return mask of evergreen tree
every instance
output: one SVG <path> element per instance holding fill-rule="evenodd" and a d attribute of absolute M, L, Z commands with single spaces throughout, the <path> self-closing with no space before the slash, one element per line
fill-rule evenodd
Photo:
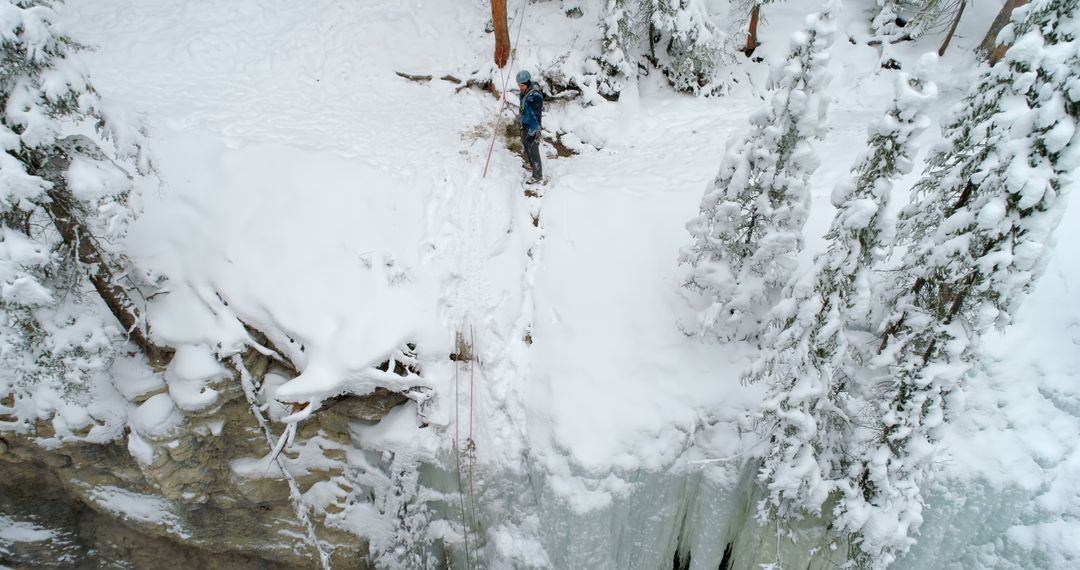
<path fill-rule="evenodd" d="M 912 39 L 920 38 L 926 33 L 943 29 L 964 6 L 966 0 L 908 0 L 904 5 L 907 16 L 904 28 L 906 35 Z"/>
<path fill-rule="evenodd" d="M 722 86 L 717 83 L 716 73 L 722 64 L 722 34 L 713 23 L 702 0 L 656 0 L 650 20 L 654 36 L 651 45 L 662 46 L 664 51 L 655 54 L 656 65 L 676 90 L 697 94 L 708 94 L 717 91 Z"/>
<path fill-rule="evenodd" d="M 892 44 L 905 39 L 900 13 L 902 9 L 900 0 L 877 0 L 877 12 L 870 23 L 871 45 L 876 44 L 880 46 L 880 59 L 882 67 L 897 68 L 899 65 L 893 54 Z"/>
<path fill-rule="evenodd" d="M 901 16 L 904 4 L 903 0 L 877 0 L 877 11 L 869 27 L 873 38 L 889 43 L 893 41 L 899 41 L 906 38 L 904 30 L 905 21 Z"/>
<path fill-rule="evenodd" d="M 603 50 L 600 60 L 604 71 L 599 91 L 605 95 L 614 95 L 621 91 L 629 80 L 637 79 L 638 71 L 648 64 L 659 70 L 677 90 L 697 94 L 712 94 L 721 88 L 717 73 L 723 62 L 723 35 L 709 17 L 704 0 L 608 0 L 602 23 L 604 29 Z"/>
<path fill-rule="evenodd" d="M 637 76 L 637 65 L 635 55 L 640 36 L 635 18 L 636 1 L 630 0 L 608 0 L 602 21 L 603 32 L 603 51 L 599 60 L 603 71 L 598 87 L 601 94 L 607 96 L 615 96 L 626 87 L 626 82 Z"/>
<path fill-rule="evenodd" d="M 703 197 L 700 215 L 686 224 L 694 242 L 682 252 L 681 261 L 692 266 L 688 286 L 703 293 L 710 303 L 700 316 L 702 332 L 724 339 L 757 337 L 762 320 L 798 264 L 794 258 L 803 245 L 802 231 L 809 204 L 808 179 L 819 163 L 809 139 L 822 137 L 826 102 L 821 93 L 829 79 L 826 71 L 840 2 L 830 0 L 820 13 L 808 17 L 807 29 L 794 34 L 787 59 L 774 69 L 769 83 L 773 93 L 768 107 L 750 117 L 751 131 L 739 140 L 729 143 L 716 179 Z"/>
<path fill-rule="evenodd" d="M 86 147 L 85 137 L 65 137 L 85 123 L 98 127 L 99 133 L 130 153 L 142 167 L 148 165 L 139 156 L 140 134 L 109 119 L 84 72 L 67 56 L 79 47 L 56 29 L 54 3 L 43 0 L 0 0 L 0 143 L 0 292 L 0 396 L 24 394 L 36 383 L 51 382 L 64 391 L 76 388 L 108 365 L 116 342 L 123 338 L 96 298 L 84 296 L 87 269 L 97 277 L 108 268 L 85 268 L 78 262 L 121 235 L 130 211 L 126 204 L 131 179 L 108 160 L 82 163 L 81 173 L 69 168 L 75 154 Z"/>
<path fill-rule="evenodd" d="M 951 20 L 956 23 L 966 4 L 966 0 L 877 0 L 877 11 L 870 24 L 871 43 L 881 45 L 881 62 L 884 67 L 896 68 L 900 66 L 893 55 L 892 44 L 903 41 L 918 39 L 928 32 L 942 28 Z M 943 54 L 953 34 L 951 30 L 941 48 L 940 53 Z"/>
<path fill-rule="evenodd" d="M 966 0 L 877 0 L 877 12 L 871 23 L 871 33 L 876 38 L 897 41 L 918 39 L 928 32 L 944 27 L 961 8 Z"/>
<path fill-rule="evenodd" d="M 922 111 L 936 96 L 936 86 L 916 75 L 898 74 L 896 96 L 885 117 L 870 128 L 867 153 L 857 162 L 850 177 L 838 184 L 831 197 L 837 212 L 826 235 L 828 250 L 815 258 L 815 269 L 786 292 L 788 297 L 776 306 L 771 327 L 763 344 L 767 348 L 744 379 L 768 384 L 768 394 L 764 400 L 762 423 L 770 428 L 770 446 L 758 475 L 767 492 L 758 514 L 787 518 L 807 512 L 817 514 L 844 475 L 847 462 L 844 453 L 853 437 L 851 419 L 862 419 L 869 394 L 862 394 L 853 383 L 856 366 L 864 360 L 858 347 L 848 341 L 852 333 L 867 329 L 872 298 L 870 270 L 885 258 L 888 244 L 892 243 L 893 220 L 886 214 L 894 181 L 911 169 L 916 150 L 914 141 L 930 122 Z"/>
<path fill-rule="evenodd" d="M 1076 127 L 1080 114 L 1080 95 L 1075 78 L 1080 76 L 1080 0 L 1036 0 L 1014 12 L 1015 43 L 1000 62 L 984 74 L 963 101 L 960 111 L 945 129 L 947 145 L 929 158 L 927 169 L 913 190 L 913 202 L 900 213 L 899 242 L 907 248 L 895 288 L 884 303 L 893 309 L 884 320 L 881 352 L 872 364 L 884 372 L 875 388 L 877 427 L 866 442 L 851 447 L 854 461 L 845 487 L 840 528 L 859 535 L 862 557 L 884 567 L 909 547 L 922 520 L 925 486 L 933 475 L 943 425 L 960 411 L 952 397 L 979 358 L 979 338 L 988 329 L 1007 325 L 1048 259 L 1052 235 L 1065 204 L 1062 196 L 1080 166 L 1080 139 Z"/>

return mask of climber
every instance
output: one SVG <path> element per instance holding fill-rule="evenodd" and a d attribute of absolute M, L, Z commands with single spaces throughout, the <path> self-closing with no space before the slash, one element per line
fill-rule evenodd
<path fill-rule="evenodd" d="M 520 95 L 520 104 L 518 122 L 521 129 L 521 139 L 528 164 L 531 168 L 532 176 L 529 182 L 538 183 L 542 181 L 542 168 L 539 145 L 543 104 L 543 94 L 539 84 L 531 80 L 531 74 L 525 70 L 517 72 L 516 79 L 519 85 Z"/>

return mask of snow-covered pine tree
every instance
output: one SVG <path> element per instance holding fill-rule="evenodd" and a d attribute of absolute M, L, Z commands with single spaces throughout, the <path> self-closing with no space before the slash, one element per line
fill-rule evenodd
<path fill-rule="evenodd" d="M 838 0 L 829 0 L 820 12 L 807 17 L 807 28 L 793 35 L 789 56 L 773 69 L 769 87 L 773 92 L 769 105 L 750 117 L 751 129 L 745 136 L 729 143 L 717 177 L 704 194 L 699 215 L 686 224 L 694 242 L 681 252 L 681 261 L 692 266 L 687 286 L 704 294 L 709 305 L 700 316 L 701 332 L 722 340 L 758 338 L 762 322 L 796 267 L 795 256 L 803 244 L 802 231 L 809 203 L 808 181 L 819 161 L 809 139 L 822 137 L 826 103 L 822 92 L 829 79 L 826 70 L 840 4 Z"/>
<path fill-rule="evenodd" d="M 654 47 L 655 64 L 676 90 L 696 94 L 711 94 L 722 88 L 717 77 L 717 71 L 723 63 L 723 35 L 710 19 L 704 0 L 654 0 L 650 21 L 653 34 L 651 42 Z"/>
<path fill-rule="evenodd" d="M 921 525 L 925 486 L 934 475 L 942 425 L 959 413 L 959 402 L 952 398 L 979 359 L 980 336 L 991 328 L 1007 325 L 1042 271 L 1052 245 L 1052 233 L 1064 208 L 1063 195 L 1080 169 L 1080 90 L 1077 86 L 1080 63 L 1080 0 L 1036 0 L 1013 13 L 1014 44 L 997 65 L 986 72 L 965 98 L 958 113 L 945 129 L 946 145 L 930 156 L 927 168 L 913 190 L 913 202 L 900 213 L 899 242 L 907 247 L 896 287 L 884 303 L 893 310 L 884 321 L 881 353 L 874 364 L 887 372 L 876 387 L 878 427 L 866 443 L 850 448 L 854 460 L 844 498 L 847 515 L 839 518 L 839 528 L 859 535 L 862 556 L 875 567 L 884 567 L 912 545 L 912 534 Z"/>
<path fill-rule="evenodd" d="M 112 276 L 99 254 L 97 267 L 87 268 L 78 262 L 100 252 L 103 240 L 119 237 L 131 212 L 126 205 L 131 179 L 108 160 L 71 162 L 78 150 L 87 148 L 85 137 L 64 137 L 87 123 L 146 168 L 147 164 L 141 157 L 141 134 L 109 120 L 85 73 L 67 56 L 79 47 L 56 29 L 54 3 L 46 0 L 0 0 L 0 153 L 0 371 L 0 396 L 18 407 L 20 398 L 39 383 L 51 384 L 59 394 L 74 389 L 108 365 L 121 334 L 99 298 L 84 295 L 88 271 L 93 277 Z M 36 413 L 30 402 L 28 416 Z"/>
<path fill-rule="evenodd" d="M 724 87 L 717 74 L 724 61 L 723 41 L 724 35 L 711 20 L 704 0 L 608 0 L 602 21 L 603 33 L 601 58 L 602 78 L 599 84 L 599 93 L 609 96 L 616 94 L 626 87 L 626 82 L 637 78 L 640 69 L 647 64 L 656 66 L 677 90 L 695 94 L 711 94 Z"/>
<path fill-rule="evenodd" d="M 962 6 L 965 0 L 878 0 L 876 13 L 871 23 L 871 32 L 874 37 L 896 41 L 917 39 L 928 32 L 945 26 Z"/>
<path fill-rule="evenodd" d="M 882 66 L 891 68 L 898 67 L 898 63 L 893 56 L 893 44 L 902 41 L 918 39 L 929 31 L 944 27 L 962 10 L 966 0 L 877 0 L 876 12 L 870 24 L 871 43 L 880 45 Z"/>
<path fill-rule="evenodd" d="M 870 24 L 871 35 L 875 38 L 881 38 L 898 39 L 903 36 L 900 15 L 902 11 L 902 0 L 877 0 L 876 12 Z"/>
<path fill-rule="evenodd" d="M 906 17 L 905 32 L 910 38 L 917 39 L 927 33 L 944 29 L 953 19 L 957 12 L 961 10 L 967 0 L 908 0 L 905 4 Z"/>
<path fill-rule="evenodd" d="M 871 394 L 861 393 L 853 381 L 856 366 L 864 360 L 860 348 L 848 341 L 850 335 L 867 330 L 872 299 L 870 271 L 883 260 L 893 239 L 894 220 L 886 213 L 894 181 L 911 170 L 916 151 L 915 140 L 930 123 L 923 111 L 936 97 L 936 86 L 920 75 L 897 74 L 896 95 L 884 118 L 869 128 L 868 151 L 858 160 L 850 176 L 835 187 L 831 201 L 838 210 L 826 235 L 828 250 L 815 258 L 815 268 L 789 290 L 772 314 L 772 325 L 763 342 L 764 352 L 743 379 L 768 385 L 762 409 L 762 426 L 768 426 L 770 445 L 757 476 L 767 493 L 759 508 L 759 517 L 776 516 L 783 518 L 819 513 L 823 504 L 844 477 L 847 465 L 845 450 L 862 415 Z"/>
<path fill-rule="evenodd" d="M 895 42 L 901 41 L 906 37 L 900 23 L 904 21 L 899 17 L 902 10 L 901 0 L 877 0 L 877 11 L 870 23 L 870 29 L 871 43 L 879 45 L 880 49 L 880 59 L 882 67 L 897 68 L 899 64 L 893 54 L 894 48 L 892 47 Z"/>
<path fill-rule="evenodd" d="M 601 94 L 609 97 L 618 95 L 626 86 L 626 82 L 637 76 L 636 50 L 640 40 L 639 26 L 635 21 L 637 3 L 633 0 L 608 0 L 602 19 L 603 36 L 602 43 L 602 53 L 599 59 L 601 66 L 601 79 L 597 88 Z"/>

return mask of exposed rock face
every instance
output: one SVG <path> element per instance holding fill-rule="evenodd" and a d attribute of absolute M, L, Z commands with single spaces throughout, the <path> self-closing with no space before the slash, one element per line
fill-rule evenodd
<path fill-rule="evenodd" d="M 181 413 L 179 421 L 162 430 L 128 434 L 128 439 L 101 445 L 82 443 L 49 450 L 35 444 L 35 438 L 51 436 L 49 422 L 39 422 L 33 435 L 0 434 L 0 515 L 53 533 L 48 541 L 0 541 L 0 563 L 14 566 L 172 568 L 318 568 L 318 556 L 297 516 L 286 480 L 271 459 L 267 442 L 235 378 L 225 378 L 213 388 L 221 395 L 214 406 L 204 411 Z M 354 420 L 376 421 L 407 398 L 399 394 L 381 390 L 369 396 L 344 398 L 303 422 L 293 446 L 282 452 L 302 491 L 340 473 L 342 468 L 334 456 L 350 446 L 349 421 Z M 321 516 L 312 515 L 316 533 L 335 568 L 368 569 L 367 544 L 351 534 L 324 525 Z M 270 367 L 269 360 L 249 353 L 245 363 L 262 378 Z M 135 402 L 166 397 L 163 388 L 156 393 L 141 394 Z M 321 461 L 295 461 L 304 453 L 316 453 Z"/>
<path fill-rule="evenodd" d="M 6 518 L 24 528 L 33 528 L 36 532 L 24 533 L 23 540 L 0 540 L 0 564 L 17 568 L 192 568 L 245 570 L 291 568 L 298 565 L 279 563 L 229 552 L 216 552 L 157 535 L 155 530 L 99 512 L 82 501 L 44 462 L 25 462 L 5 453 L 2 465 L 4 477 L 0 479 L 0 510 Z"/>

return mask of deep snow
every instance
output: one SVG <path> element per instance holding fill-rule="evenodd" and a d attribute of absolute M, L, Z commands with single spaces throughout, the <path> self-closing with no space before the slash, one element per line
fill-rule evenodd
<path fill-rule="evenodd" d="M 522 196 L 519 159 L 497 142 L 488 176 L 481 176 L 500 104 L 487 94 L 441 81 L 410 83 L 393 72 L 465 75 L 488 68 L 491 37 L 483 32 L 487 5 L 478 1 L 239 1 L 211 4 L 178 0 L 70 0 L 62 15 L 69 33 L 95 49 L 82 54 L 97 88 L 110 103 L 145 116 L 159 173 L 139 182 L 143 212 L 126 242 L 134 258 L 165 281 L 165 293 L 150 300 L 149 320 L 158 339 L 202 353 L 235 351 L 246 337 L 238 318 L 263 330 L 302 368 L 303 375 L 277 388 L 280 400 L 305 401 L 376 385 L 363 371 L 406 341 L 415 342 L 436 399 L 430 418 L 437 437 L 420 435 L 411 411 L 392 417 L 400 433 L 369 433 L 372 445 L 413 446 L 442 454 L 473 436 L 481 466 L 510 483 L 481 497 L 514 504 L 504 523 L 490 525 L 491 564 L 628 568 L 670 563 L 684 501 L 702 513 L 697 529 L 695 568 L 723 555 L 706 530 L 732 512 L 740 458 L 757 442 L 740 421 L 761 390 L 737 381 L 753 352 L 748 347 L 707 345 L 681 332 L 691 312 L 679 289 L 685 274 L 676 256 L 729 136 L 742 132 L 764 93 L 765 65 L 737 63 L 738 85 L 727 97 L 698 99 L 672 94 L 654 75 L 616 103 L 548 105 L 544 126 L 587 142 L 581 155 L 546 162 L 553 179 L 540 201 Z M 989 378 L 966 388 L 969 413 L 950 431 L 947 476 L 917 546 L 899 567 L 1066 567 L 1077 562 L 1080 459 L 1075 440 L 1080 418 L 1076 380 L 1080 370 L 1080 268 L 1069 250 L 1080 216 L 1074 204 L 1061 224 L 1057 257 L 1011 329 L 990 342 Z M 834 55 L 828 135 L 817 147 L 823 164 L 812 179 L 813 198 L 804 261 L 819 249 L 832 212 L 827 196 L 864 146 L 865 126 L 883 112 L 893 89 L 891 72 L 877 69 L 877 51 L 853 43 L 870 2 L 848 1 Z M 580 21 L 563 18 L 557 2 L 537 2 L 526 7 L 515 68 L 537 69 L 594 40 L 595 2 Z M 939 122 L 978 72 L 969 52 L 996 11 L 988 8 L 967 16 L 950 51 L 934 73 L 943 97 L 931 116 Z M 190 384 L 214 373 L 196 364 L 174 374 L 169 397 L 154 396 L 130 418 L 147 430 L 168 429 L 177 408 L 199 407 L 213 396 Z M 816 2 L 801 0 L 768 6 L 760 55 L 775 59 Z M 473 337 L 479 362 L 468 378 L 445 360 L 459 331 Z M 937 47 L 940 33 L 899 49 L 908 62 Z M 710 490 L 686 492 L 701 471 Z M 922 139 L 924 148 L 938 136 L 935 124 Z M 733 461 L 694 464 L 712 456 Z M 899 203 L 910 184 L 898 184 Z M 511 1 L 511 18 L 523 7 Z"/>

